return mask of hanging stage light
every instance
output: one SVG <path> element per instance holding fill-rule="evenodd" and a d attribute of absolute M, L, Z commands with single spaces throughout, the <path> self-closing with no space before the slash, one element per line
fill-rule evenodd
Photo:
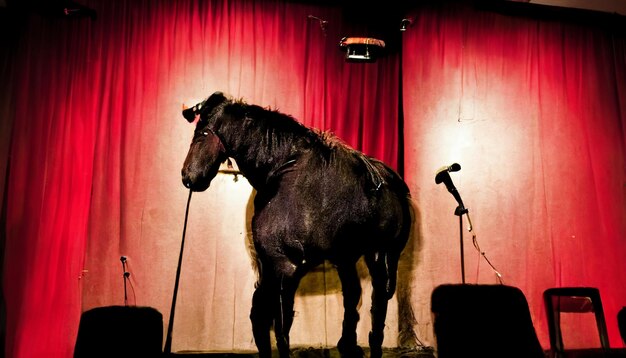
<path fill-rule="evenodd" d="M 374 62 L 385 47 L 385 42 L 379 39 L 368 37 L 343 37 L 340 42 L 340 48 L 346 52 L 346 61 L 351 62 Z"/>

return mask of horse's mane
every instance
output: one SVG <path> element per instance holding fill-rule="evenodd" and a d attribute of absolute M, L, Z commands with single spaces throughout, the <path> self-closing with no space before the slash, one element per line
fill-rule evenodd
<path fill-rule="evenodd" d="M 318 151 L 325 157 L 329 159 L 332 152 L 339 151 L 353 152 L 358 155 L 364 155 L 353 148 L 330 131 L 323 131 L 319 129 L 306 126 L 292 116 L 270 107 L 263 107 L 256 105 L 251 105 L 242 100 L 236 100 L 232 105 L 241 107 L 245 117 L 255 121 L 255 127 L 261 136 L 273 136 L 272 141 L 274 144 L 279 143 L 288 146 L 296 142 L 306 143 L 307 148 Z"/>
<path fill-rule="evenodd" d="M 281 112 L 277 109 L 248 104 L 242 100 L 238 100 L 231 103 L 232 108 L 226 111 L 238 112 L 245 120 L 251 120 L 255 123 L 248 130 L 255 131 L 258 138 L 262 138 L 262 143 L 255 143 L 254 155 L 265 159 L 277 157 L 287 159 L 297 154 L 292 151 L 294 147 L 304 150 L 313 151 L 328 163 L 332 163 L 337 157 L 352 157 L 362 162 L 375 189 L 385 182 L 394 186 L 401 186 L 408 194 L 408 189 L 397 173 L 382 162 L 355 149 L 341 139 L 332 132 L 306 126 L 290 115 Z"/>

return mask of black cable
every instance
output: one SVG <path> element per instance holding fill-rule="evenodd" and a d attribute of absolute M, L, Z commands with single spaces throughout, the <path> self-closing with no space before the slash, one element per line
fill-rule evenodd
<path fill-rule="evenodd" d="M 131 281 L 129 277 L 129 279 L 128 282 L 130 286 L 132 292 L 133 298 L 133 305 L 136 306 L 137 306 L 136 294 L 135 291 L 134 287 L 132 283 L 132 279 Z"/>
<path fill-rule="evenodd" d="M 185 236 L 187 225 L 188 215 L 192 191 L 190 188 L 186 208 L 183 231 L 182 235 L 181 246 L 178 263 L 176 274 L 175 284 L 174 289 L 170 314 L 168 328 L 164 350 L 165 354 L 171 354 L 172 337 L 172 333 L 174 318 L 175 309 L 180 276 L 183 255 Z"/>
<path fill-rule="evenodd" d="M 469 226 L 469 230 L 472 234 L 472 242 L 474 247 L 478 252 L 480 256 L 482 256 L 491 268 L 495 274 L 500 284 L 505 284 L 502 278 L 502 274 L 497 270 L 487 257 L 484 251 L 482 251 L 478 243 L 477 236 L 473 228 L 469 214 L 470 213 L 466 213 L 468 220 Z M 477 263 L 477 273 L 476 277 L 478 280 L 478 272 L 480 264 L 480 258 Z"/>

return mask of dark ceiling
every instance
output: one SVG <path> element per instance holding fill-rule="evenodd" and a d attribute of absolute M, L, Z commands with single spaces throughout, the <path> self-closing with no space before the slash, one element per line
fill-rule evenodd
<path fill-rule="evenodd" d="M 620 14 L 576 8 L 545 5 L 534 3 L 547 0 L 373 0 L 281 0 L 321 6 L 341 7 L 345 23 L 356 28 L 361 28 L 368 31 L 369 35 L 382 37 L 389 36 L 390 31 L 397 32 L 401 21 L 410 10 L 422 7 L 437 6 L 443 6 L 447 3 L 460 2 L 468 4 L 482 10 L 497 12 L 513 16 L 520 16 L 551 20 L 566 21 L 581 23 L 588 23 L 619 30 L 623 33 L 626 26 L 626 17 Z M 51 17 L 88 17 L 94 19 L 98 16 L 96 11 L 83 5 L 81 0 L 0 0 L 0 11 L 23 14 L 34 13 Z M 549 0 L 552 4 L 559 3 L 568 4 L 568 0 Z"/>

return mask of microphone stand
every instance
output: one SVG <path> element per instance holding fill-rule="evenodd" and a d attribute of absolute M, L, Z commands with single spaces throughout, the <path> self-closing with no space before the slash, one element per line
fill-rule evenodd
<path fill-rule="evenodd" d="M 460 252 L 461 266 L 462 283 L 465 284 L 465 271 L 463 237 L 463 223 L 462 216 L 467 213 L 469 219 L 468 209 L 464 205 L 460 196 L 448 172 L 460 170 L 460 164 L 454 163 L 453 165 L 440 169 L 435 178 L 435 183 L 438 184 L 443 182 L 448 190 L 454 197 L 458 204 L 457 208 L 455 210 L 454 214 L 459 217 Z M 471 229 L 471 220 L 470 222 L 470 231 Z"/>
<path fill-rule="evenodd" d="M 443 167 L 436 173 L 435 182 L 437 184 L 444 183 L 447 189 L 454 197 L 458 204 L 457 208 L 455 210 L 454 214 L 459 217 L 460 254 L 461 262 L 462 283 L 465 284 L 464 252 L 463 241 L 463 222 L 462 217 L 465 213 L 467 217 L 469 227 L 469 231 L 472 232 L 473 230 L 472 224 L 468 209 L 464 205 L 462 200 L 456 188 L 455 187 L 449 174 L 451 172 L 459 171 L 461 168 L 459 164 L 455 163 L 449 166 Z M 493 270 L 502 285 L 502 276 L 485 255 L 485 253 L 481 251 L 476 240 L 476 235 L 473 233 L 473 243 L 475 247 Z"/>
<path fill-rule="evenodd" d="M 459 225 L 460 247 L 460 255 L 461 267 L 462 283 L 465 284 L 465 271 L 464 254 L 463 231 L 463 220 L 462 216 L 468 213 L 468 209 L 463 206 L 462 200 L 455 210 L 454 214 L 459 217 Z M 469 214 L 468 217 L 469 219 Z M 470 226 L 471 228 L 471 223 Z"/>
<path fill-rule="evenodd" d="M 126 260 L 127 260 L 126 256 L 121 256 L 120 260 L 121 260 L 123 268 L 124 288 L 124 305 L 128 307 L 127 290 L 127 279 L 129 278 L 130 274 L 131 273 L 126 270 Z"/>

